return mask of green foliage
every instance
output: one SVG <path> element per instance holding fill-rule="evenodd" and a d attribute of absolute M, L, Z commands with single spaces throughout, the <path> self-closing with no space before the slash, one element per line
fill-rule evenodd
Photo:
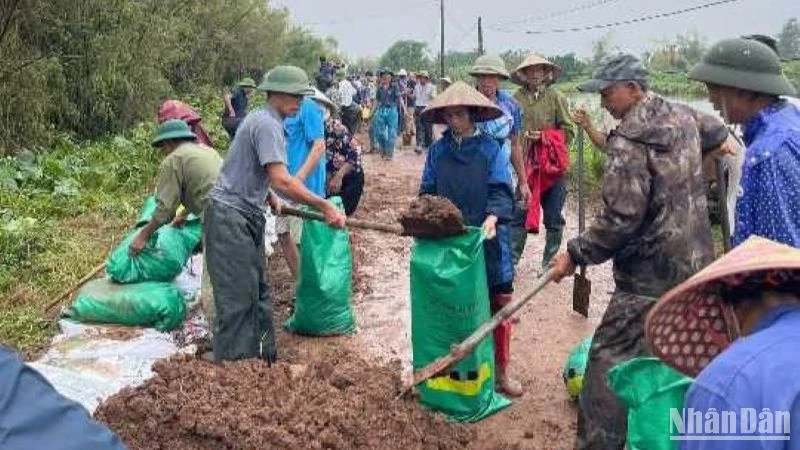
<path fill-rule="evenodd" d="M 653 91 L 663 95 L 685 97 L 706 97 L 707 91 L 704 84 L 696 81 L 689 80 L 685 72 L 656 72 L 651 74 L 650 79 L 650 86 Z"/>
<path fill-rule="evenodd" d="M 396 71 L 405 68 L 406 70 L 415 71 L 425 69 L 429 70 L 432 66 L 432 62 L 428 55 L 427 44 L 420 41 L 406 40 L 402 40 L 394 43 L 382 56 L 379 61 L 381 67 L 385 67 Z"/>
<path fill-rule="evenodd" d="M 311 78 L 316 73 L 319 66 L 319 56 L 331 54 L 335 48 L 335 41 L 332 42 L 318 38 L 309 31 L 305 29 L 295 27 L 289 31 L 286 41 L 284 52 L 286 63 L 296 65 L 306 70 Z"/>
<path fill-rule="evenodd" d="M 778 50 L 781 57 L 788 59 L 796 59 L 800 58 L 800 23 L 797 18 L 790 18 L 784 25 L 778 36 Z"/>
<path fill-rule="evenodd" d="M 315 71 L 319 55 L 336 50 L 336 40 L 319 38 L 304 29 L 290 28 L 288 11 L 272 7 L 263 0 L 210 0 L 191 2 L 180 0 L 17 0 L 0 10 L 0 95 L 0 155 L 48 145 L 55 132 L 64 132 L 85 140 L 123 132 L 143 120 L 151 120 L 159 102 L 171 96 L 179 97 L 212 87 L 218 97 L 222 86 L 232 84 L 243 76 L 260 77 L 266 69 L 284 63 L 299 65 L 308 71 Z"/>
<path fill-rule="evenodd" d="M 13 348 L 19 349 L 26 353 L 26 356 L 31 356 L 31 352 L 46 345 L 49 335 L 55 331 L 55 324 L 45 319 L 38 310 L 30 307 L 19 308 L 21 309 L 10 310 L 6 309 L 0 310 L 0 342 Z"/>
<path fill-rule="evenodd" d="M 795 60 L 793 61 L 788 61 L 783 63 L 783 70 L 785 75 L 793 84 L 798 92 L 800 92 L 800 60 Z"/>

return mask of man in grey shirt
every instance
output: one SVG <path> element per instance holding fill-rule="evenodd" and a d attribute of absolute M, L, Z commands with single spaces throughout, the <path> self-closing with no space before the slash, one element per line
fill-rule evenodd
<path fill-rule="evenodd" d="M 239 127 L 223 164 L 205 212 L 205 255 L 214 296 L 215 314 L 213 326 L 213 352 L 215 361 L 260 357 L 272 363 L 277 357 L 271 300 L 268 295 L 264 253 L 265 203 L 271 186 L 293 201 L 311 206 L 322 212 L 330 226 L 344 227 L 345 216 L 332 204 L 308 191 L 303 183 L 289 175 L 286 165 L 287 159 L 283 120 L 297 113 L 302 96 L 314 94 L 305 71 L 293 66 L 278 66 L 267 73 L 258 89 L 267 93 L 267 107 L 249 113 Z"/>

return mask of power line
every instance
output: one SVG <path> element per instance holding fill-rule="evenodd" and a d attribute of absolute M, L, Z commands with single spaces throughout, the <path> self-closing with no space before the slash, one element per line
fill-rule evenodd
<path fill-rule="evenodd" d="M 528 17 L 511 21 L 497 23 L 489 27 L 501 27 L 516 24 L 551 19 L 591 9 L 600 6 L 618 2 L 620 0 L 594 0 L 592 2 L 576 6 L 572 8 L 556 11 L 541 15 Z"/>
<path fill-rule="evenodd" d="M 492 28 L 496 31 L 511 33 L 517 32 L 532 35 L 536 35 L 556 33 L 564 33 L 586 31 L 600 29 L 610 28 L 644 22 L 683 14 L 702 9 L 705 9 L 725 4 L 738 2 L 742 0 L 721 0 L 692 7 L 667 12 L 651 14 L 631 19 L 607 23 L 579 27 L 563 28 L 558 28 L 546 30 L 515 30 Z"/>
<path fill-rule="evenodd" d="M 454 41 L 457 43 L 448 45 L 450 50 L 457 50 L 460 45 L 466 40 L 466 38 L 470 37 L 477 27 L 477 23 L 475 23 L 467 30 Z"/>

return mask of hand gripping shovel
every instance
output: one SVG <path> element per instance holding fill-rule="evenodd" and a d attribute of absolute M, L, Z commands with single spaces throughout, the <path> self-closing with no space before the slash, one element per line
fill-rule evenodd
<path fill-rule="evenodd" d="M 549 269 L 542 277 L 538 279 L 533 287 L 523 296 L 514 300 L 495 313 L 492 318 L 481 326 L 461 343 L 453 346 L 448 354 L 441 357 L 414 373 L 412 383 L 403 387 L 400 394 L 395 398 L 400 398 L 413 387 L 444 371 L 462 359 L 469 355 L 471 351 L 501 323 L 509 318 L 523 306 L 537 295 L 553 278 L 553 270 Z"/>
<path fill-rule="evenodd" d="M 356 219 L 347 218 L 345 223 L 347 228 L 358 228 L 384 232 L 399 235 L 403 235 L 404 229 L 399 225 L 379 223 Z M 312 220 L 325 222 L 325 218 L 323 214 L 318 212 L 303 210 L 285 205 L 281 207 L 281 215 L 287 215 Z"/>
<path fill-rule="evenodd" d="M 573 295 L 573 310 L 585 317 L 588 317 L 588 313 L 591 291 L 591 283 L 586 276 L 586 266 L 582 265 L 574 276 Z M 584 164 L 584 137 L 583 130 L 578 130 L 578 193 L 579 223 L 579 233 L 583 233 L 585 226 L 585 187 Z"/>
<path fill-rule="evenodd" d="M 467 231 L 461 214 L 452 202 L 446 199 L 427 195 L 423 195 L 414 200 L 409 206 L 408 210 L 403 213 L 399 224 L 387 224 L 355 219 L 347 218 L 345 225 L 350 228 L 358 228 L 379 231 L 404 236 L 411 236 L 421 238 L 442 238 L 460 235 Z M 318 212 L 303 210 L 283 205 L 281 209 L 281 214 L 319 221 L 325 221 L 324 215 Z"/>

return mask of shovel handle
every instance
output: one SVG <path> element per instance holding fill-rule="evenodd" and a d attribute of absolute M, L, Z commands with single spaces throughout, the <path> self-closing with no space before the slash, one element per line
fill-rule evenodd
<path fill-rule="evenodd" d="M 399 235 L 402 235 L 403 229 L 401 225 L 393 225 L 368 221 L 356 219 L 347 218 L 345 224 L 349 228 L 357 228 L 383 232 Z M 308 211 L 288 206 L 281 206 L 281 215 L 287 215 L 305 219 L 325 222 L 325 218 L 323 214 L 315 211 Z"/>
<path fill-rule="evenodd" d="M 465 357 L 502 322 L 510 317 L 523 306 L 537 295 L 553 278 L 553 268 L 545 273 L 525 295 L 512 301 L 501 309 L 487 322 L 482 325 L 461 343 L 454 345 L 448 354 L 437 359 L 430 364 L 415 372 L 411 386 L 406 386 L 403 393 L 412 387 L 436 375 Z"/>

